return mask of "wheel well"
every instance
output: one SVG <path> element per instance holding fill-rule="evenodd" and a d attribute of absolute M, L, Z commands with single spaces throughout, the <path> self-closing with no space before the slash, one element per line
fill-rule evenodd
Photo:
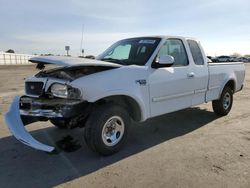
<path fill-rule="evenodd" d="M 141 110 L 139 104 L 132 98 L 128 96 L 122 95 L 114 95 L 116 96 L 111 96 L 103 98 L 95 102 L 95 104 L 100 105 L 106 103 L 112 103 L 117 104 L 122 106 L 126 109 L 130 116 L 134 121 L 140 121 L 142 117 L 141 114 Z"/>
<path fill-rule="evenodd" d="M 235 91 L 235 82 L 233 80 L 230 80 L 226 83 L 225 87 L 230 87 L 234 93 Z"/>

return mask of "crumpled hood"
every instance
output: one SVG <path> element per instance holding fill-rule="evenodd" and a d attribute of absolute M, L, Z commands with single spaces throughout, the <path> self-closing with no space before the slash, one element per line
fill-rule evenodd
<path fill-rule="evenodd" d="M 71 81 L 76 79 L 80 77 L 96 73 L 122 67 L 122 65 L 107 62 L 103 61 L 89 59 L 83 58 L 76 58 L 60 56 L 42 56 L 38 57 L 34 57 L 29 60 L 29 61 L 33 63 L 37 63 L 37 68 L 41 70 L 38 74 L 35 75 L 35 77 L 40 78 L 49 78 L 62 79 Z M 57 68 L 52 69 L 44 70 L 44 64 L 52 64 L 60 66 Z"/>
<path fill-rule="evenodd" d="M 102 61 L 93 59 L 81 58 L 74 57 L 60 56 L 39 56 L 29 59 L 29 61 L 33 63 L 50 64 L 54 64 L 60 66 L 98 66 L 116 67 L 120 67 L 123 66 L 118 64 Z"/>

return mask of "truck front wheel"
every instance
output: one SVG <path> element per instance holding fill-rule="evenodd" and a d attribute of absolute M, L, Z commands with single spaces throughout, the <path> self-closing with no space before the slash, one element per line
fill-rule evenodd
<path fill-rule="evenodd" d="M 233 101 L 233 92 L 231 88 L 226 86 L 223 90 L 223 91 L 219 99 L 217 100 L 212 101 L 212 105 L 214 112 L 218 115 L 223 116 L 227 115 L 230 111 L 232 107 Z"/>
<path fill-rule="evenodd" d="M 92 113 L 85 124 L 84 137 L 86 143 L 90 149 L 102 155 L 110 155 L 117 152 L 121 149 L 125 142 L 128 134 L 128 130 L 130 122 L 130 118 L 126 110 L 122 106 L 114 104 L 106 104 L 96 108 Z"/>

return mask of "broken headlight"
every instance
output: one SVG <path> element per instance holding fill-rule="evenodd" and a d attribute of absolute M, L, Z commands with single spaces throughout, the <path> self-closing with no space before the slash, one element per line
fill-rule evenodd
<path fill-rule="evenodd" d="M 56 97 L 62 98 L 75 99 L 80 99 L 81 95 L 81 93 L 79 89 L 75 88 L 72 87 L 67 85 L 58 83 L 54 83 L 51 87 L 50 90 L 51 94 Z"/>

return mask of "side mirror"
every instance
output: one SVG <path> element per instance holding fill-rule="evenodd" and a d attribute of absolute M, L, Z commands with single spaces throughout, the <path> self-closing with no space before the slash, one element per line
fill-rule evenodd
<path fill-rule="evenodd" d="M 160 55 L 162 56 L 158 57 L 156 61 L 152 64 L 152 68 L 155 68 L 168 67 L 172 66 L 174 62 L 174 57 L 169 55 Z"/>
<path fill-rule="evenodd" d="M 158 61 L 159 64 L 168 66 L 173 65 L 174 61 L 174 57 L 169 55 L 163 55 L 159 57 L 159 63 Z"/>

